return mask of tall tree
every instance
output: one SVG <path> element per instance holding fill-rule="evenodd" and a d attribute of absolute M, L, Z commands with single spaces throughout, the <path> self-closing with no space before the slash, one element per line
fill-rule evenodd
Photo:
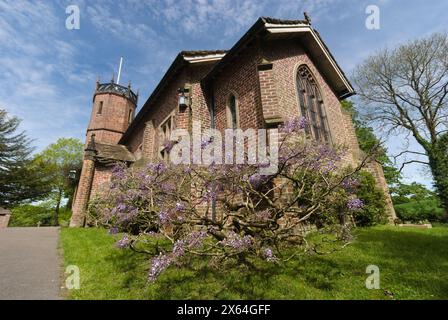
<path fill-rule="evenodd" d="M 35 165 L 30 159 L 30 155 L 32 151 L 31 142 L 23 131 L 18 133 L 20 121 L 17 117 L 10 117 L 5 110 L 0 109 L 0 206 L 10 206 L 25 201 L 30 201 L 39 199 L 47 195 L 49 190 L 40 167 Z"/>
<path fill-rule="evenodd" d="M 354 79 L 358 92 L 366 104 L 366 114 L 370 120 L 375 122 L 388 130 L 388 134 L 404 133 L 412 136 L 422 148 L 424 152 L 408 149 L 398 155 L 410 155 L 412 160 L 404 161 L 403 165 L 415 162 L 428 165 L 434 178 L 434 185 L 448 215 L 448 160 L 445 134 L 448 130 L 448 34 L 435 34 L 426 38 L 415 40 L 391 50 L 385 49 L 372 56 L 356 69 Z"/>
<path fill-rule="evenodd" d="M 377 150 L 375 152 L 376 160 L 382 165 L 385 177 L 389 187 L 391 187 L 399 183 L 401 175 L 398 169 L 393 164 L 387 154 L 387 149 L 382 144 L 379 138 L 375 135 L 374 130 L 360 115 L 352 101 L 347 100 L 341 101 L 342 108 L 351 114 L 360 149 L 369 154 L 373 149 Z"/>
<path fill-rule="evenodd" d="M 83 143 L 77 139 L 71 138 L 59 138 L 56 143 L 51 144 L 44 150 L 40 153 L 36 155 L 35 162 L 41 164 L 48 178 L 52 191 L 52 198 L 55 202 L 55 207 L 53 223 L 57 226 L 59 223 L 59 214 L 61 203 L 64 198 L 69 198 L 69 203 L 74 191 L 74 187 L 69 178 L 70 171 L 75 170 L 79 170 L 82 166 Z"/>

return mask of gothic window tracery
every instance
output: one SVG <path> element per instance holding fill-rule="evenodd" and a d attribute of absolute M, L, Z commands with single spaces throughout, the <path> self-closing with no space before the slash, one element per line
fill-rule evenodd
<path fill-rule="evenodd" d="M 318 141 L 328 143 L 330 142 L 330 134 L 328 126 L 328 121 L 322 97 L 316 81 L 309 68 L 305 65 L 301 65 L 298 69 L 296 78 L 299 104 L 301 115 L 305 117 L 308 121 L 308 125 L 306 129 L 306 133 Z"/>

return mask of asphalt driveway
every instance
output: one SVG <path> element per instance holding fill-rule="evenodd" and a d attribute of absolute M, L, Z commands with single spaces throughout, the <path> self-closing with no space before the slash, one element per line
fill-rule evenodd
<path fill-rule="evenodd" d="M 60 283 L 60 274 L 58 254 L 58 248 L 59 228 L 53 227 L 42 227 L 40 228 L 14 228 L 0 229 L 0 300 L 11 299 L 60 299 L 59 293 Z"/>

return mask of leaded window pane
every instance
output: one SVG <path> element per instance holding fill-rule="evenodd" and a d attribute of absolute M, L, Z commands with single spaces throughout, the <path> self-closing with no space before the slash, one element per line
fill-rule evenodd
<path fill-rule="evenodd" d="M 318 141 L 325 142 L 330 142 L 330 138 L 325 110 L 318 86 L 309 68 L 303 65 L 304 66 L 299 67 L 297 77 L 297 84 L 299 103 L 301 114 L 308 119 L 309 126 L 306 129 L 306 133 Z"/>

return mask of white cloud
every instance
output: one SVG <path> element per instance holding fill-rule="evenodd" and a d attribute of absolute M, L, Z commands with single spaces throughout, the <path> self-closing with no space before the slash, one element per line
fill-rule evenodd
<path fill-rule="evenodd" d="M 81 104 L 85 98 L 72 88 L 69 93 L 64 85 L 82 81 L 87 78 L 93 78 L 87 69 L 78 73 L 79 64 L 75 61 L 79 48 L 68 41 L 65 26 L 65 9 L 48 2 L 38 1 L 11 1 L 7 0 L 0 2 L 0 44 L 2 51 L 0 58 L 0 69 L 2 73 L 0 80 L 0 107 L 4 108 L 10 113 L 23 119 L 21 127 L 27 131 L 30 137 L 36 139 L 35 144 L 40 148 L 52 142 L 61 136 L 73 136 L 82 137 L 84 129 L 72 123 L 78 119 L 87 117 L 86 110 Z"/>
<path fill-rule="evenodd" d="M 177 52 L 184 49 L 229 49 L 241 35 L 262 15 L 286 19 L 303 19 L 303 11 L 307 11 L 311 16 L 313 24 L 322 34 L 340 63 L 347 73 L 360 61 L 374 51 L 375 47 L 393 44 L 399 40 L 424 34 L 432 30 L 446 30 L 445 20 L 446 4 L 440 2 L 430 7 L 423 5 L 422 12 L 410 10 L 400 10 L 406 2 L 379 0 L 373 1 L 384 7 L 382 14 L 384 32 L 372 37 L 373 33 L 366 33 L 364 25 L 365 5 L 370 1 L 340 0 L 122 0 L 113 2 L 106 0 L 87 1 L 83 0 L 36 1 L 14 0 L 0 0 L 0 45 L 2 52 L 0 56 L 0 106 L 24 119 L 23 126 L 41 147 L 63 136 L 83 137 L 91 109 L 91 95 L 97 74 L 107 73 L 106 81 L 117 68 L 119 56 L 126 55 L 123 76 L 133 80 L 134 88 L 142 88 L 140 105 L 160 79 Z M 65 29 L 65 5 L 76 4 L 81 8 L 81 31 L 71 32 Z M 422 175 L 412 166 L 406 173 L 412 179 Z M 426 30 L 422 30 L 418 24 L 412 22 L 425 20 Z"/>
<path fill-rule="evenodd" d="M 176 34 L 193 38 L 231 37 L 253 23 L 260 16 L 267 1 L 263 0 L 258 1 L 252 0 L 190 0 L 180 1 L 166 0 L 162 1 L 148 0 L 143 2 L 146 9 L 151 12 L 152 16 L 172 35 Z"/>

